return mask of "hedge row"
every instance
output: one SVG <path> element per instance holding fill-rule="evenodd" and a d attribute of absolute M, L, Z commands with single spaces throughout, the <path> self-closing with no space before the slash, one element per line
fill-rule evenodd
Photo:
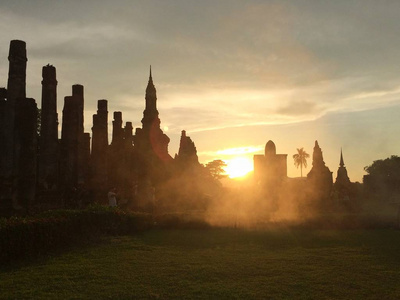
<path fill-rule="evenodd" d="M 51 211 L 32 217 L 23 218 L 19 217 L 14 217 L 6 219 L 0 219 L 0 263 L 6 263 L 13 260 L 41 255 L 53 250 L 60 249 L 95 236 L 104 235 L 116 235 L 131 234 L 151 228 L 154 223 L 152 215 L 142 213 L 127 213 L 119 209 L 98 206 L 94 206 L 84 210 L 67 210 Z"/>

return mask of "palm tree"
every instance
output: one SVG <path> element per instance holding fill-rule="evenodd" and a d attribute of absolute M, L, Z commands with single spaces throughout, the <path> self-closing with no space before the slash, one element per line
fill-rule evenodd
<path fill-rule="evenodd" d="M 310 156 L 303 148 L 297 148 L 297 153 L 293 155 L 294 163 L 294 165 L 298 168 L 300 165 L 301 173 L 301 178 L 302 176 L 302 169 L 303 165 L 306 169 L 307 165 L 307 158 L 311 157 Z"/>

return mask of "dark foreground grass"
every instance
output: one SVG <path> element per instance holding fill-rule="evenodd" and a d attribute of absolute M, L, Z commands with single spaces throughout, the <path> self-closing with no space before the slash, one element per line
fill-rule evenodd
<path fill-rule="evenodd" d="M 68 253 L 50 257 L 32 263 L 9 267 L 0 271 L 0 299 L 127 299 L 131 298 L 160 299 L 188 299 L 192 298 L 213 299 L 400 299 L 400 231 L 391 230 L 347 231 L 322 231 L 290 230 L 248 231 L 229 229 L 213 229 L 209 230 L 154 230 L 133 236 L 114 237 L 104 238 L 97 243 L 74 249 Z"/>

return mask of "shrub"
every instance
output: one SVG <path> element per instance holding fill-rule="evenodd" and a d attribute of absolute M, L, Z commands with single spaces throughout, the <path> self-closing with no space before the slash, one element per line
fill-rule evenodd
<path fill-rule="evenodd" d="M 92 206 L 84 210 L 60 210 L 50 211 L 31 217 L 24 218 L 18 217 L 14 217 L 6 219 L 0 219 L 0 263 L 4 263 L 12 260 L 44 254 L 50 251 L 63 248 L 91 238 L 95 236 L 104 235 L 114 235 L 131 234 L 151 228 L 153 220 L 151 215 L 143 213 L 127 213 L 117 208 L 112 208 L 100 206 Z"/>

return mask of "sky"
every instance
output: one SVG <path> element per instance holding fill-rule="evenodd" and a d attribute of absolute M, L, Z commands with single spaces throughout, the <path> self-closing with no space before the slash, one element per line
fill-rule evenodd
<path fill-rule="evenodd" d="M 27 96 L 36 99 L 40 108 L 41 90 L 41 68 L 49 63 L 56 67 L 58 84 L 58 113 L 61 120 L 64 97 L 71 94 L 71 85 L 78 83 L 85 86 L 85 131 L 90 133 L 98 99 L 108 99 L 110 135 L 113 111 L 122 111 L 124 121 L 132 121 L 134 127 L 140 127 L 144 108 L 144 97 L 151 64 L 162 128 L 171 139 L 169 151 L 172 156 L 178 151 L 181 130 L 186 130 L 196 145 L 200 162 L 205 163 L 214 159 L 231 159 L 238 156 L 252 158 L 254 154 L 262 154 L 268 140 L 274 141 L 278 154 L 287 154 L 288 177 L 300 177 L 300 170 L 294 167 L 292 156 L 302 146 L 311 156 L 316 139 L 322 149 L 325 161 L 336 179 L 341 148 L 351 181 L 363 181 L 364 167 L 376 160 L 400 154 L 400 38 L 400 1 L 339 0 L 335 1 L 248 1 L 232 0 L 174 1 L 96 0 L 46 1 L 0 0 L 0 86 L 7 86 L 9 42 L 15 38 L 27 42 L 28 61 L 27 74 Z M 305 174 L 309 172 L 312 163 L 309 159 L 309 167 L 304 170 Z"/>

